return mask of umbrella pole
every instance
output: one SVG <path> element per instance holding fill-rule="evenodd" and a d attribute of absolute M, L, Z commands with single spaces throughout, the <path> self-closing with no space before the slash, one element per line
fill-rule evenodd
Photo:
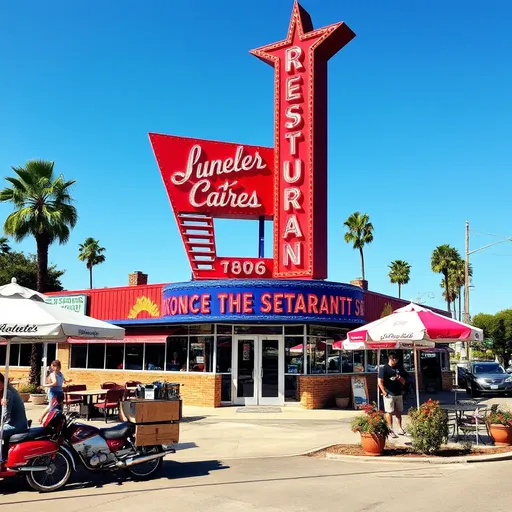
<path fill-rule="evenodd" d="M 419 379 L 418 356 L 418 352 L 415 345 L 414 346 L 414 355 L 415 375 L 415 382 L 416 392 L 417 408 L 419 409 L 420 405 L 419 386 Z"/>
<path fill-rule="evenodd" d="M 379 377 L 380 359 L 381 351 L 379 348 L 377 351 L 377 366 L 376 364 L 377 370 L 377 409 L 380 410 L 380 396 L 378 383 Z"/>
<path fill-rule="evenodd" d="M 7 337 L 6 354 L 5 368 L 4 377 L 4 384 L 2 400 L 6 400 L 7 398 L 8 380 L 8 376 L 10 355 L 11 341 L 10 337 Z M 3 441 L 2 441 L 4 429 L 4 419 L 5 417 L 3 407 L 2 408 L 2 412 L 0 422 L 0 466 L 3 461 Z"/>

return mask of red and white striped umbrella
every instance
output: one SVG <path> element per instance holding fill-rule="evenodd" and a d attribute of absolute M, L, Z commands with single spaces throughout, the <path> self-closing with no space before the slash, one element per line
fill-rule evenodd
<path fill-rule="evenodd" d="M 483 337 L 483 330 L 446 317 L 413 303 L 398 309 L 391 314 L 387 316 L 348 332 L 348 339 L 342 343 L 345 350 L 372 349 L 425 348 L 432 348 L 436 343 L 481 341 Z"/>

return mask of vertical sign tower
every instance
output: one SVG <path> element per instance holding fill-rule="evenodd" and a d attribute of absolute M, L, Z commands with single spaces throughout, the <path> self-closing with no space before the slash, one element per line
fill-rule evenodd
<path fill-rule="evenodd" d="M 286 39 L 251 51 L 252 54 L 275 68 L 275 86 L 274 209 L 274 277 L 286 278 L 323 279 L 327 278 L 327 61 L 356 36 L 345 23 L 337 23 L 314 31 L 309 14 L 295 1 Z"/>

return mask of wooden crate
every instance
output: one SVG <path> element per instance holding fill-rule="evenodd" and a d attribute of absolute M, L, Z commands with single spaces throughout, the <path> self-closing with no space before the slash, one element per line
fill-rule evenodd
<path fill-rule="evenodd" d="M 136 425 L 135 438 L 135 442 L 136 446 L 149 446 L 174 444 L 179 442 L 179 423 L 167 424 L 161 423 L 163 424 L 141 425 Z"/>
<path fill-rule="evenodd" d="M 138 399 L 134 400 L 128 400 L 121 402 L 120 415 L 123 420 L 138 424 L 159 423 L 174 421 L 179 421 L 181 414 L 181 400 L 149 400 Z"/>

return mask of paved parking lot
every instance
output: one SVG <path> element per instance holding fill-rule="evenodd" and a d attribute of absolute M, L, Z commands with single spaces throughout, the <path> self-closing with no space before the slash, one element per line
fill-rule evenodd
<path fill-rule="evenodd" d="M 22 486 L 0 485 L 0 510 L 23 512 L 53 512 L 57 510 L 99 512 L 146 512 L 206 510 L 213 512 L 259 511 L 264 512 L 300 511 L 405 512 L 437 512 L 508 511 L 510 507 L 507 493 L 511 462 L 455 465 L 349 463 L 301 457 L 293 458 L 218 460 L 204 460 L 200 462 L 165 462 L 160 477 L 147 482 L 126 481 L 119 475 L 97 475 L 90 481 L 90 473 L 75 479 L 74 483 L 62 491 L 46 495 L 28 491 Z"/>

